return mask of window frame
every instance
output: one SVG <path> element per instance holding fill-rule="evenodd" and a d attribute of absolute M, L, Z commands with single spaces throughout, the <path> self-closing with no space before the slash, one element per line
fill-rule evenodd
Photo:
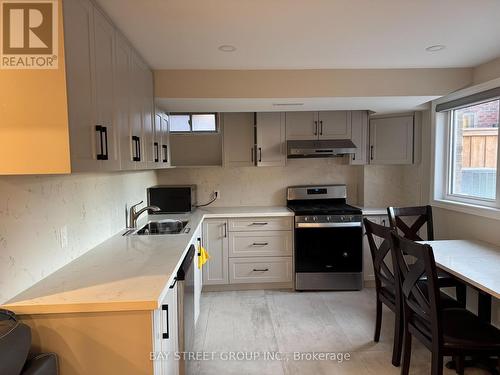
<path fill-rule="evenodd" d="M 446 184 L 444 192 L 445 199 L 479 206 L 483 206 L 496 208 L 500 208 L 499 186 L 500 178 L 500 169 L 498 168 L 500 159 L 500 132 L 497 137 L 497 157 L 496 180 L 496 195 L 495 199 L 465 195 L 466 194 L 453 193 L 453 180 L 455 155 L 454 154 L 454 145 L 456 141 L 455 136 L 455 111 L 460 109 L 494 101 L 499 101 L 499 106 L 498 115 L 500 120 L 500 97 L 492 97 L 489 99 L 483 100 L 454 108 L 446 112 L 447 122 L 446 120 L 447 128 L 446 136 L 447 140 L 446 144 L 447 148 L 446 153 L 447 157 L 446 164 Z"/>
<path fill-rule="evenodd" d="M 170 116 L 189 116 L 189 126 L 190 130 L 186 131 L 174 131 L 170 130 L 170 133 L 175 134 L 190 134 L 194 135 L 199 134 L 217 134 L 220 132 L 220 128 L 219 113 L 213 112 L 174 112 L 167 114 Z M 215 130 L 193 130 L 192 121 L 193 115 L 214 115 L 215 119 Z"/>
<path fill-rule="evenodd" d="M 500 125 L 497 140 L 496 200 L 457 194 L 451 194 L 453 151 L 451 139 L 453 130 L 453 110 L 495 100 L 500 100 L 500 96 L 496 95 L 456 107 L 446 111 L 436 112 L 436 105 L 500 87 L 500 79 L 497 79 L 472 87 L 461 90 L 432 102 L 431 111 L 431 177 L 430 181 L 431 201 L 435 206 L 492 218 L 500 220 Z"/>

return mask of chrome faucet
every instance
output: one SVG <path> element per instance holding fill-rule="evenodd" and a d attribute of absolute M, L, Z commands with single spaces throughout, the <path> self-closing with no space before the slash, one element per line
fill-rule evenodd
<path fill-rule="evenodd" d="M 145 212 L 146 211 L 152 211 L 157 212 L 161 210 L 159 207 L 155 206 L 147 206 L 143 208 L 136 212 L 136 207 L 143 203 L 143 201 L 131 206 L 129 210 L 129 228 L 134 229 L 137 227 L 137 220 L 141 214 Z"/>

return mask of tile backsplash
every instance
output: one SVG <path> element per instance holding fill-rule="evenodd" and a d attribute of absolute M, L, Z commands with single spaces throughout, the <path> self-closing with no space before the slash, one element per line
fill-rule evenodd
<path fill-rule="evenodd" d="M 156 175 L 154 171 L 105 174 L 78 174 L 59 176 L 12 176 L 0 177 L 0 303 L 4 302 L 79 256 L 125 227 L 125 205 L 139 202 L 146 199 L 145 192 L 146 187 L 156 184 Z"/>

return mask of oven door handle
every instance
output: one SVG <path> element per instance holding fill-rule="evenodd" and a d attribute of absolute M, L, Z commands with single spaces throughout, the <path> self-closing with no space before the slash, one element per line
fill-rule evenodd
<path fill-rule="evenodd" d="M 360 222 L 345 222 L 343 223 L 296 223 L 295 226 L 297 228 L 327 228 L 358 227 L 362 227 L 362 223 Z"/>

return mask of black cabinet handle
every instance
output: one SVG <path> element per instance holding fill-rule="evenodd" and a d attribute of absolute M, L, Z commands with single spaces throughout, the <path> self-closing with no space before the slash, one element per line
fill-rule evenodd
<path fill-rule="evenodd" d="M 98 133 L 99 131 L 100 149 L 100 153 L 97 154 L 97 160 L 108 160 L 108 142 L 107 131 L 107 127 L 99 125 L 95 125 L 97 126 L 95 128 Z"/>
<path fill-rule="evenodd" d="M 249 225 L 253 226 L 261 226 L 268 225 L 268 222 L 254 222 Z"/>
<path fill-rule="evenodd" d="M 132 160 L 137 162 L 141 161 L 140 150 L 140 137 L 136 136 L 132 136 L 133 155 L 133 156 Z"/>
<path fill-rule="evenodd" d="M 169 339 L 169 313 L 168 315 L 169 308 L 168 310 L 168 305 L 162 305 L 162 310 L 165 311 L 166 317 L 166 332 L 163 333 L 162 336 L 163 339 Z"/>
<path fill-rule="evenodd" d="M 159 146 L 158 142 L 154 142 L 155 153 L 155 157 L 154 162 L 159 162 Z"/>
<path fill-rule="evenodd" d="M 256 246 L 267 246 L 268 244 L 268 242 L 255 242 L 251 245 Z"/>
<path fill-rule="evenodd" d="M 251 162 L 254 163 L 254 149 L 252 146 L 251 151 Z"/>
<path fill-rule="evenodd" d="M 373 160 L 373 153 L 374 147 L 372 144 L 370 147 L 370 159 Z"/>
<path fill-rule="evenodd" d="M 163 155 L 163 162 L 166 163 L 168 162 L 168 152 L 167 145 L 162 145 Z"/>
<path fill-rule="evenodd" d="M 320 124 L 320 135 L 323 135 L 323 122 L 321 119 Z"/>
<path fill-rule="evenodd" d="M 262 162 L 262 148 L 260 147 L 258 148 L 259 152 L 259 162 Z"/>
<path fill-rule="evenodd" d="M 253 269 L 253 271 L 258 272 L 266 272 L 270 270 L 267 268 L 263 269 Z"/>

